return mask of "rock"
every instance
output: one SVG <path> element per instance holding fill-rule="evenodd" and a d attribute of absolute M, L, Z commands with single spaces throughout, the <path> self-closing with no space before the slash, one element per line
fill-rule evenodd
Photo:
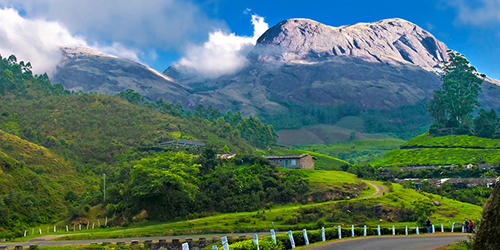
<path fill-rule="evenodd" d="M 127 59 L 120 58 L 96 51 L 89 48 L 79 47 L 60 47 L 63 53 L 63 57 L 56 70 L 55 74 L 50 76 L 52 83 L 62 83 L 65 88 L 73 91 L 94 92 L 111 94 L 115 94 L 128 89 L 132 89 L 144 96 L 154 101 L 160 98 L 162 98 L 173 103 L 180 101 L 188 103 L 189 88 L 177 82 L 171 78 L 145 66 Z"/>
<path fill-rule="evenodd" d="M 430 70 L 438 69 L 441 62 L 448 59 L 446 45 L 438 41 L 428 32 L 416 25 L 403 19 L 396 18 L 370 23 L 361 23 L 338 27 L 333 27 L 308 19 L 291 19 L 283 21 L 266 31 L 258 40 L 257 44 L 249 57 L 262 61 L 271 61 L 288 62 L 296 60 L 303 60 L 308 61 L 333 56 L 346 56 L 360 58 L 369 62 L 389 63 L 398 65 L 404 63 L 415 65 Z"/>
<path fill-rule="evenodd" d="M 440 202 L 436 201 L 432 201 L 432 203 L 436 206 L 441 206 Z"/>
<path fill-rule="evenodd" d="M 477 233 L 474 239 L 473 249 L 479 249 L 483 250 L 498 249 L 498 246 L 500 246 L 500 232 L 499 228 L 500 222 L 500 185 L 495 185 L 491 194 L 489 198 L 483 208 L 482 218 L 480 224 L 478 221 L 474 221 L 474 225 L 479 225 Z"/>

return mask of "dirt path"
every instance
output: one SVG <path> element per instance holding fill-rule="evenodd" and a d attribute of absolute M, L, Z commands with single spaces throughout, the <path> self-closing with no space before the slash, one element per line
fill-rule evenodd
<path fill-rule="evenodd" d="M 30 241 L 48 241 L 59 238 L 63 237 L 68 235 L 69 234 L 66 234 L 62 235 L 48 235 L 34 238 L 27 240 Z"/>
<path fill-rule="evenodd" d="M 369 197 L 376 197 L 381 196 L 388 191 L 387 188 L 382 185 L 373 182 L 367 181 L 363 181 L 366 183 L 372 186 L 376 189 L 376 192 Z"/>

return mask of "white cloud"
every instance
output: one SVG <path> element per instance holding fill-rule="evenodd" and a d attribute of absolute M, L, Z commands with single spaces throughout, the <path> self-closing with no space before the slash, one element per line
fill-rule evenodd
<path fill-rule="evenodd" d="M 445 0 L 446 4 L 456 9 L 458 13 L 457 19 L 464 23 L 469 23 L 474 25 L 493 24 L 500 24 L 500 0 Z"/>
<path fill-rule="evenodd" d="M 206 34 L 215 27 L 225 28 L 225 23 L 210 19 L 201 11 L 197 5 L 185 0 L 146 0 L 140 1 L 132 0 L 9 0 L 0 0 L 0 7 L 13 7 L 23 12 L 23 16 L 30 19 L 34 18 L 55 21 L 67 28 L 71 34 L 79 34 L 86 37 L 87 41 L 93 41 L 106 44 L 117 42 L 132 48 L 152 48 L 173 49 L 180 48 L 188 41 L 200 41 L 206 39 Z"/>
<path fill-rule="evenodd" d="M 202 45 L 192 45 L 187 48 L 184 57 L 178 63 L 181 65 L 194 70 L 203 76 L 213 78 L 225 74 L 231 73 L 243 67 L 247 62 L 246 56 L 253 47 L 260 36 L 268 29 L 268 24 L 264 22 L 264 18 L 257 15 L 252 15 L 251 23 L 254 27 L 254 33 L 252 37 L 243 36 L 239 36 L 233 33 L 227 33 L 220 30 L 215 31 L 209 34 L 209 39 Z"/>
<path fill-rule="evenodd" d="M 0 9 L 0 49 L 0 54 L 5 57 L 14 54 L 19 61 L 32 62 L 33 70 L 37 75 L 46 72 L 51 74 L 62 58 L 62 53 L 58 46 L 81 46 L 88 47 L 110 54 L 138 61 L 137 52 L 128 49 L 119 43 L 113 43 L 110 45 L 101 45 L 97 43 L 89 44 L 84 37 L 72 35 L 68 30 L 57 22 L 42 20 L 44 19 L 28 19 L 23 17 L 14 9 L 4 9 Z"/>

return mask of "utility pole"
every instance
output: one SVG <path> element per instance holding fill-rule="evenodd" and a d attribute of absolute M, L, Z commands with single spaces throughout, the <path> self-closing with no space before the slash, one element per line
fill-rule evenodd
<path fill-rule="evenodd" d="M 103 196 L 103 201 L 105 201 L 106 189 L 106 184 L 105 186 L 106 182 L 106 175 L 104 172 L 103 177 L 104 184 L 103 187 L 103 192 L 104 198 Z"/>

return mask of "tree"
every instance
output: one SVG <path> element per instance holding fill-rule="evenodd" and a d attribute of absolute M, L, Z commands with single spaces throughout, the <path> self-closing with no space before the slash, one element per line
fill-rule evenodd
<path fill-rule="evenodd" d="M 474 67 L 470 65 L 469 61 L 462 55 L 456 52 L 448 51 L 450 60 L 444 64 L 444 74 L 442 77 L 443 83 L 440 89 L 434 91 L 433 98 L 427 105 L 427 109 L 430 115 L 434 120 L 433 128 L 456 128 L 459 133 L 466 133 L 470 130 L 472 123 L 472 118 L 471 114 L 476 108 L 481 106 L 478 100 L 478 95 L 481 90 L 481 84 L 485 75 L 479 75 Z"/>
<path fill-rule="evenodd" d="M 493 138 L 498 130 L 500 125 L 499 123 L 500 119 L 494 110 L 492 108 L 489 112 L 483 109 L 482 108 L 479 112 L 478 116 L 474 119 L 473 124 L 474 122 L 474 131 L 476 136 L 489 138 Z"/>
<path fill-rule="evenodd" d="M 151 217 L 156 218 L 164 219 L 187 215 L 189 211 L 190 202 L 193 202 L 195 196 L 198 191 L 196 175 L 198 174 L 200 165 L 192 163 L 194 156 L 183 152 L 166 152 L 150 157 L 141 158 L 133 168 L 130 173 L 130 182 L 129 186 L 131 196 L 128 204 L 134 204 L 139 210 L 145 207 Z"/>

